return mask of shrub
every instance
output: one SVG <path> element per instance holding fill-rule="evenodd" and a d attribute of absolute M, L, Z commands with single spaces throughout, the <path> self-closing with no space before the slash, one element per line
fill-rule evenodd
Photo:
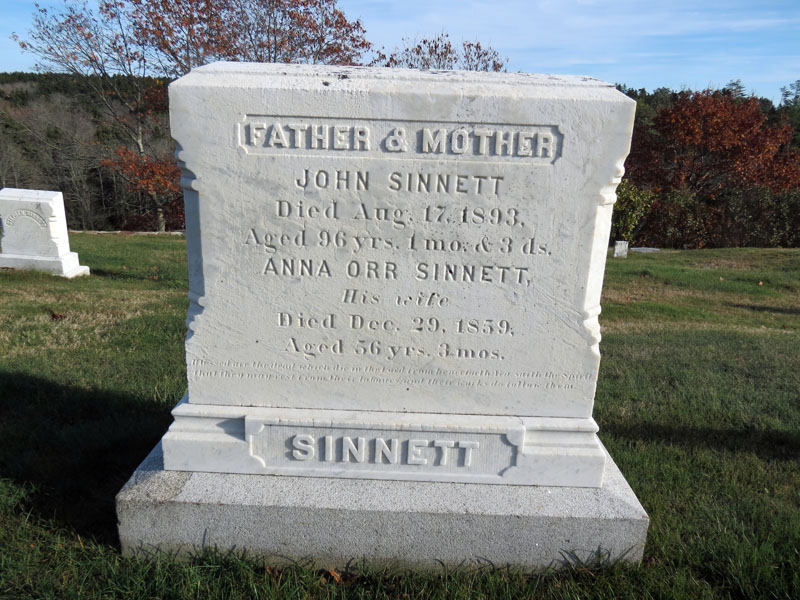
<path fill-rule="evenodd" d="M 659 195 L 654 202 L 640 237 L 642 242 L 656 247 L 679 248 L 701 248 L 715 245 L 712 242 L 715 223 L 719 221 L 717 215 L 718 209 L 684 187 Z"/>
<path fill-rule="evenodd" d="M 641 242 L 660 247 L 684 248 L 725 247 L 800 247 L 800 190 L 776 192 L 765 186 L 743 188 L 732 188 L 714 197 L 702 196 L 684 188 L 661 194 L 656 198 L 638 236 Z"/>
<path fill-rule="evenodd" d="M 613 212 L 611 234 L 611 240 L 626 240 L 632 243 L 645 218 L 652 208 L 654 197 L 652 192 L 639 189 L 627 180 L 623 180 L 616 189 L 617 199 Z"/>
<path fill-rule="evenodd" d="M 800 247 L 800 190 L 793 190 L 774 194 L 769 188 L 763 187 L 730 190 L 721 197 L 725 204 L 725 219 L 719 245 L 729 247 L 744 246 L 767 247 Z"/>

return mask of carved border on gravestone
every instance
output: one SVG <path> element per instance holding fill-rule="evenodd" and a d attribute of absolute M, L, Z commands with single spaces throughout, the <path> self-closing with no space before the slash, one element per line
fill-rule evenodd
<path fill-rule="evenodd" d="M 29 209 L 18 209 L 6 218 L 5 222 L 8 226 L 12 226 L 18 217 L 26 217 L 32 220 L 39 225 L 40 228 L 45 229 L 47 228 L 47 221 L 41 215 L 34 211 Z"/>
<path fill-rule="evenodd" d="M 204 279 L 202 271 L 202 253 L 199 247 L 203 245 L 200 236 L 187 236 L 187 252 L 189 259 L 189 289 L 188 293 L 189 305 L 185 322 L 187 329 L 185 341 L 187 341 L 193 336 L 199 320 L 205 306 L 204 302 L 205 298 Z M 184 218 L 187 231 L 192 228 L 196 231 L 200 231 L 199 220 L 199 198 L 200 190 L 196 187 L 197 177 L 187 166 L 183 158 L 183 147 L 176 141 L 175 159 L 181 173 L 180 184 L 184 193 Z M 194 227 L 189 227 L 191 222 Z"/>
<path fill-rule="evenodd" d="M 627 150 L 614 161 L 614 170 L 609 181 L 601 189 L 599 195 L 598 210 L 612 210 L 617 200 L 616 190 L 625 172 L 624 164 L 628 154 Z M 599 316 L 601 312 L 601 290 L 596 291 L 596 302 L 583 308 L 583 327 L 592 342 L 590 346 L 600 357 L 599 345 L 601 341 L 601 328 L 599 322 Z M 605 257 L 607 246 L 604 236 L 595 236 L 592 260 L 601 260 L 605 265 Z"/>

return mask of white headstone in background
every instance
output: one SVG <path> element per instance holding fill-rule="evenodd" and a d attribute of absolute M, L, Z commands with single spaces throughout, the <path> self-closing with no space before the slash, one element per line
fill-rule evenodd
<path fill-rule="evenodd" d="M 628 241 L 615 241 L 614 251 L 613 258 L 626 258 L 628 251 Z"/>
<path fill-rule="evenodd" d="M 9 188 L 3 188 L 0 192 L 0 267 L 19 269 L 38 270 L 69 278 L 89 274 L 89 267 L 79 265 L 78 254 L 70 251 L 68 233 L 62 193 L 58 192 Z"/>

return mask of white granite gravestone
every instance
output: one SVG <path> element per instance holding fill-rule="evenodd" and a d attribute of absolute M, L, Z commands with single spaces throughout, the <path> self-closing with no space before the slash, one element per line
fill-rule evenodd
<path fill-rule="evenodd" d="M 628 245 L 629 247 L 628 241 L 615 241 L 613 256 L 615 258 L 626 258 L 628 253 Z"/>
<path fill-rule="evenodd" d="M 152 530 L 160 515 L 141 510 L 141 494 L 160 496 L 163 486 L 177 492 L 188 522 L 196 518 L 194 506 L 227 505 L 206 541 L 223 546 L 336 561 L 363 557 L 422 565 L 485 558 L 524 565 L 547 564 L 564 550 L 612 548 L 614 555 L 640 558 L 648 519 L 598 440 L 592 410 L 599 363 L 599 304 L 612 207 L 629 143 L 635 104 L 610 86 L 591 78 L 219 63 L 198 69 L 170 85 L 172 129 L 184 175 L 191 301 L 186 345 L 189 390 L 173 412 L 175 422 L 162 440 L 164 472 L 157 466 L 160 448 L 118 497 L 121 540 L 129 551 L 137 543 L 180 549 L 202 539 L 166 521 Z M 453 526 L 449 547 L 401 548 L 389 536 L 407 537 L 427 519 L 420 493 L 442 513 L 436 527 Z M 542 546 L 509 552 L 475 544 L 476 534 L 496 538 L 503 528 L 519 529 L 511 537 Z M 270 514 L 269 530 L 236 542 L 229 532 Z M 350 524 L 333 531 L 322 520 L 326 509 Z"/>
<path fill-rule="evenodd" d="M 70 251 L 62 192 L 7 188 L 3 188 L 0 192 L 0 267 L 18 269 L 38 270 L 69 278 L 89 274 L 89 267 L 79 265 L 78 254 Z"/>

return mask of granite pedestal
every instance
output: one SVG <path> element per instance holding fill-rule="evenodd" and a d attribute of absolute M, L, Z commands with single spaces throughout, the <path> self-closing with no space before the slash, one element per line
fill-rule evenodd
<path fill-rule="evenodd" d="M 160 443 L 146 458 L 117 497 L 120 540 L 124 554 L 151 553 L 156 550 L 189 555 L 208 549 L 246 551 L 249 556 L 264 556 L 273 564 L 287 564 L 310 559 L 320 568 L 341 568 L 354 563 L 383 567 L 435 570 L 447 566 L 495 565 L 532 569 L 561 565 L 575 557 L 586 561 L 598 557 L 636 562 L 641 560 L 648 524 L 648 517 L 612 459 L 606 458 L 603 488 L 517 486 L 228 474 L 164 470 Z"/>

